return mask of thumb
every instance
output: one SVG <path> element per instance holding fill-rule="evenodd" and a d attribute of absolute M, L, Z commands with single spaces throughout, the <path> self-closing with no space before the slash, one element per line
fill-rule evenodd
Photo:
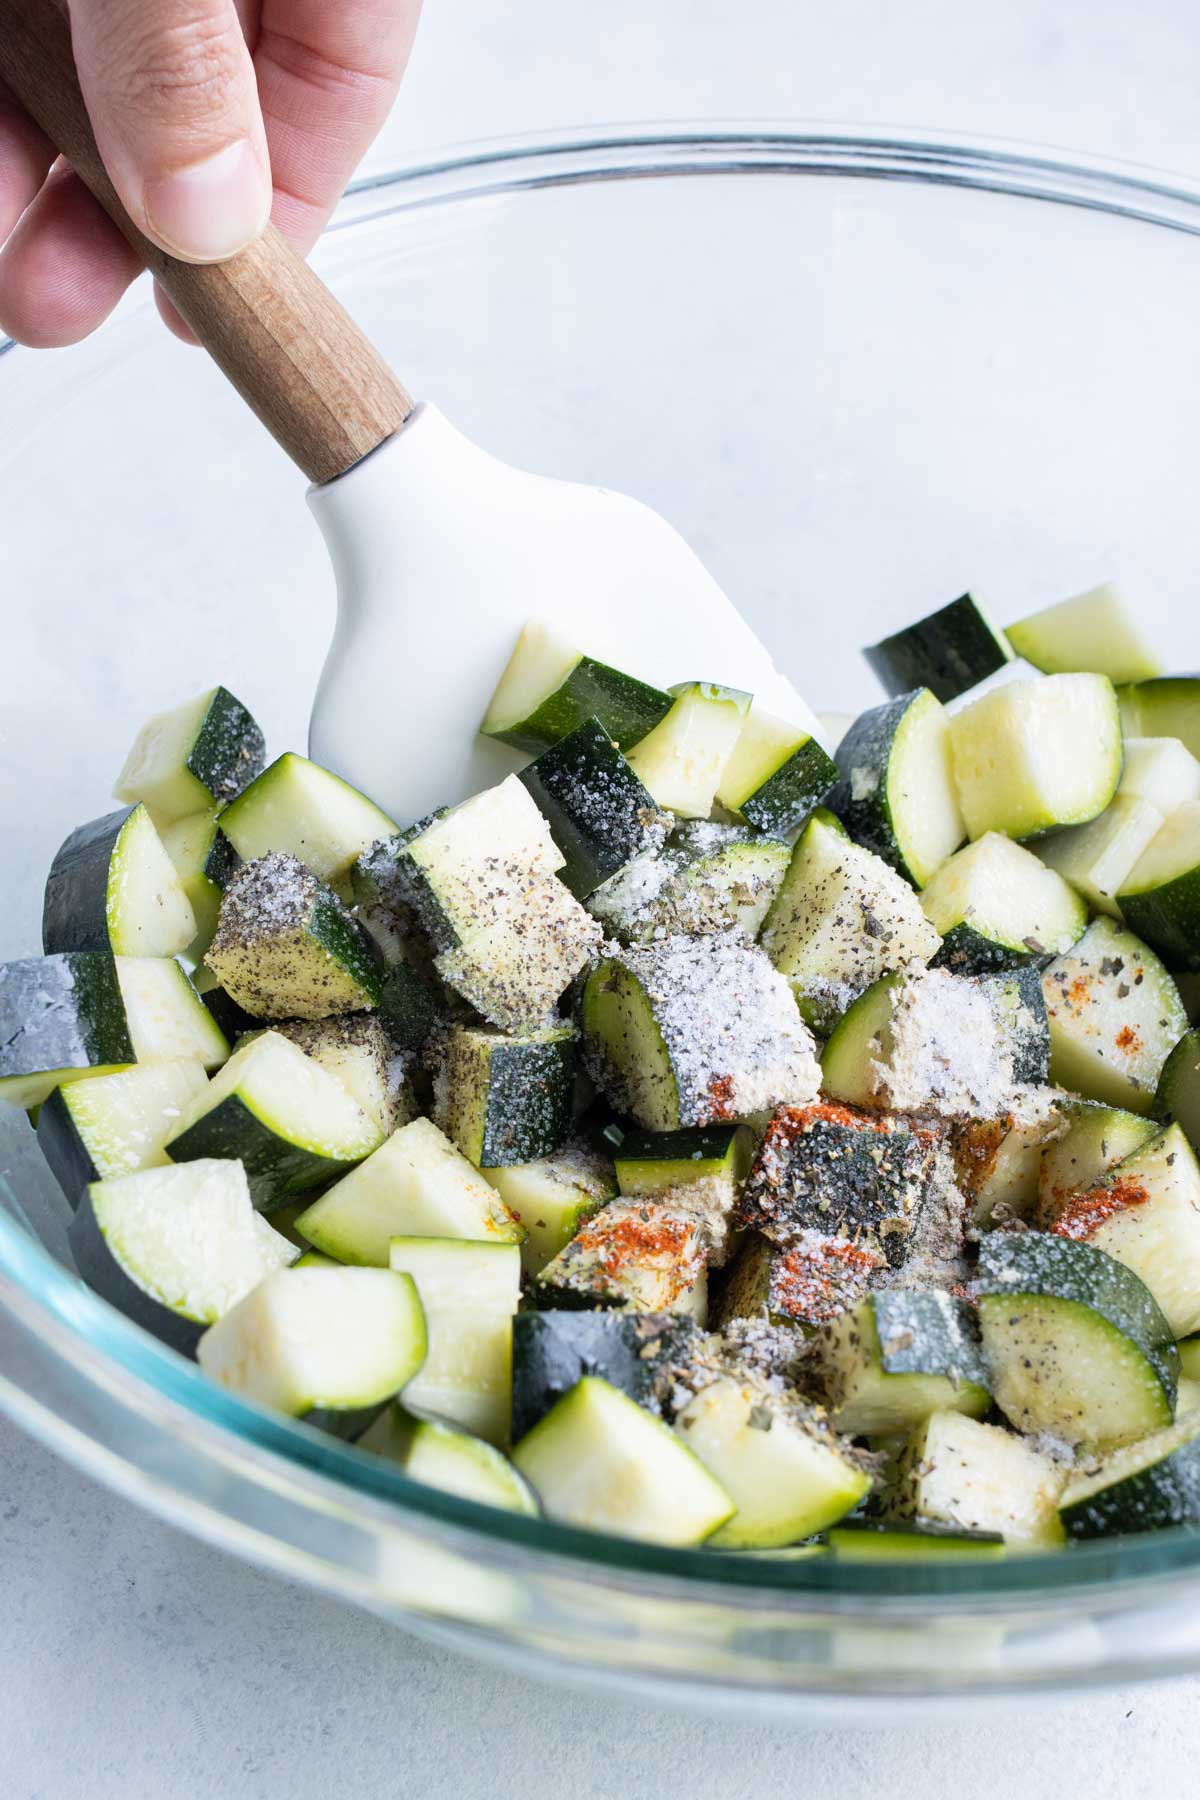
<path fill-rule="evenodd" d="M 258 236 L 268 221 L 272 199 L 269 160 L 252 63 L 233 0 L 70 0 L 72 35 L 81 84 L 103 160 L 125 206 L 136 224 L 163 249 L 188 262 L 216 262 L 230 257 Z"/>

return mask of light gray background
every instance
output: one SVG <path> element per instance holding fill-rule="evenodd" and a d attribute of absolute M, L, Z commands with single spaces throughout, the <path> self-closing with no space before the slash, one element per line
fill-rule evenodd
<path fill-rule="evenodd" d="M 552 1786 L 576 1799 L 685 1793 L 693 1800 L 808 1788 L 849 1800 L 885 1789 L 891 1800 L 1040 1800 L 1088 1791 L 1097 1800 L 1193 1788 L 1200 1682 L 1072 1700 L 1019 1718 L 990 1715 L 915 1737 L 889 1730 L 855 1737 L 686 1719 L 532 1685 L 429 1646 L 233 1562 L 108 1496 L 0 1421 L 0 1789 L 6 1800 L 164 1800 L 214 1791 L 226 1799 L 417 1793 L 427 1800 L 506 1796 Z M 698 115 L 857 118 L 1022 137 L 1194 171 L 1200 168 L 1200 20 L 1193 0 L 905 0 L 430 0 L 405 94 L 370 167 L 443 141 L 588 121 Z"/>

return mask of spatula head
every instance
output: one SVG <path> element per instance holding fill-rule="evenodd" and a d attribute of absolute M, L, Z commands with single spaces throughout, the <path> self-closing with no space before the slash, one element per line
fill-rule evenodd
<path fill-rule="evenodd" d="M 613 491 L 548 479 L 511 468 L 471 444 L 432 407 L 422 405 L 394 438 L 341 479 L 312 490 L 309 498 L 330 550 L 339 589 L 337 627 L 314 707 L 310 738 L 311 757 L 359 787 L 401 823 L 500 780 L 524 759 L 477 731 L 523 624 L 536 615 L 583 652 L 658 686 L 698 679 L 749 690 L 767 710 L 802 721 L 807 710 L 758 639 L 677 532 L 648 507 Z"/>

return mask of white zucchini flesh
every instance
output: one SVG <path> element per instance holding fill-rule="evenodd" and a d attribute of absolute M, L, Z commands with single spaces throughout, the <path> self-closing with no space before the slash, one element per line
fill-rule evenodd
<path fill-rule="evenodd" d="M 160 820 L 170 821 L 213 805 L 213 796 L 187 766 L 197 735 L 214 699 L 216 690 L 209 690 L 175 708 L 150 717 L 141 728 L 128 755 L 114 789 L 114 796 L 122 800 L 147 803 Z"/>
<path fill-rule="evenodd" d="M 1177 808 L 1164 822 L 1123 883 L 1118 898 L 1126 894 L 1134 896 L 1150 892 L 1200 869 L 1200 801 L 1189 801 Z"/>
<path fill-rule="evenodd" d="M 332 773 L 296 753 L 286 753 L 269 766 L 221 813 L 222 828 L 242 860 L 249 861 L 279 850 L 294 855 L 322 880 L 333 880 L 347 873 L 359 855 L 375 842 L 396 833 L 396 824 L 364 795 Z"/>
<path fill-rule="evenodd" d="M 423 1359 L 426 1341 L 424 1316 L 412 1282 L 384 1270 L 308 1266 L 284 1270 L 262 1282 L 201 1337 L 196 1358 L 209 1377 L 246 1398 L 296 1418 L 321 1407 L 343 1412 L 383 1402 L 403 1388 Z"/>
<path fill-rule="evenodd" d="M 1065 674 L 999 686 L 950 719 L 950 737 L 954 776 L 968 833 L 974 839 L 993 829 L 1020 840 L 1097 818 L 1113 798 L 1122 772 L 1122 737 L 1116 693 L 1107 677 L 1091 674 Z"/>
<path fill-rule="evenodd" d="M 357 1447 L 396 1463 L 411 1479 L 470 1500 L 533 1516 L 540 1512 L 535 1495 L 509 1460 L 491 1444 L 442 1420 L 413 1418 L 397 1403 L 384 1411 L 357 1442 Z"/>
<path fill-rule="evenodd" d="M 129 957 L 116 957 L 117 974 L 137 1063 L 197 1061 L 210 1070 L 225 1062 L 231 1051 L 227 1040 L 179 963 L 169 958 Z"/>
<path fill-rule="evenodd" d="M 511 729 L 531 717 L 544 702 L 559 689 L 581 660 L 581 651 L 556 634 L 542 619 L 531 619 L 524 626 L 492 697 L 481 730 L 491 734 Z"/>
<path fill-rule="evenodd" d="M 698 681 L 671 689 L 675 701 L 668 715 L 629 751 L 628 762 L 659 806 L 685 818 L 707 818 L 735 748 L 752 698 L 744 692 Z"/>
<path fill-rule="evenodd" d="M 461 939 L 501 910 L 517 906 L 527 891 L 562 868 L 565 861 L 536 802 L 515 774 L 496 786 L 466 800 L 432 823 L 405 847 L 405 854 L 423 871 L 450 926 Z"/>
<path fill-rule="evenodd" d="M 174 1136 L 181 1136 L 233 1095 L 262 1125 L 290 1144 L 340 1161 L 367 1156 L 379 1143 L 380 1127 L 369 1118 L 340 1081 L 279 1033 L 267 1032 L 244 1041 L 184 1113 Z"/>
<path fill-rule="evenodd" d="M 1133 1270 L 1153 1295 L 1177 1339 L 1200 1331 L 1200 1165 L 1180 1125 L 1173 1125 L 1113 1169 L 1102 1186 L 1087 1195 L 1073 1214 L 1069 1206 L 1056 1228 L 1065 1235 L 1079 1237 Z M 1088 1202 L 1094 1202 L 1099 1223 L 1089 1228 Z M 1111 1196 L 1111 1211 L 1105 1207 L 1105 1196 Z"/>
<path fill-rule="evenodd" d="M 196 936 L 197 924 L 194 910 L 178 874 L 145 805 L 136 806 L 117 835 L 109 861 L 105 911 L 110 944 L 116 956 L 172 957 L 186 950 Z"/>
<path fill-rule="evenodd" d="M 1076 945 L 1048 966 L 1043 979 L 1051 1039 L 1051 1079 L 1058 1085 L 1082 1096 L 1145 1115 L 1151 1111 L 1160 1074 L 1169 1052 L 1188 1029 L 1186 1011 L 1175 984 L 1157 956 L 1142 941 L 1107 918 L 1097 918 Z"/>
<path fill-rule="evenodd" d="M 1006 629 L 1009 641 L 1017 653 L 1045 673 L 1095 672 L 1121 683 L 1144 680 L 1161 674 L 1160 658 L 1115 584 L 1106 582 L 1031 615 Z"/>
<path fill-rule="evenodd" d="M 1065 1482 L 1065 1472 L 1025 1439 L 952 1410 L 934 1413 L 914 1438 L 902 1502 L 903 1511 L 969 1531 L 998 1532 L 1008 1543 L 1028 1549 L 1056 1547 L 1063 1539 L 1056 1508 Z"/>
<path fill-rule="evenodd" d="M 164 1148 L 186 1110 L 209 1085 L 205 1072 L 200 1063 L 182 1061 L 131 1067 L 91 1081 L 71 1083 L 63 1095 L 74 1124 L 98 1172 L 104 1179 L 168 1164 Z"/>
<path fill-rule="evenodd" d="M 1116 918 L 1121 917 L 1116 897 L 1163 823 L 1163 816 L 1151 802 L 1135 794 L 1120 793 L 1095 821 L 1051 835 L 1037 842 L 1037 853 L 1043 862 L 1071 884 L 1093 910 Z"/>
<path fill-rule="evenodd" d="M 870 1489 L 870 1478 L 843 1455 L 833 1434 L 824 1437 L 791 1422 L 779 1408 L 766 1407 L 762 1394 L 730 1377 L 722 1377 L 695 1396 L 676 1417 L 674 1430 L 730 1496 L 737 1509 L 733 1519 L 719 1529 L 711 1541 L 715 1548 L 760 1549 L 791 1544 L 834 1523 L 852 1509 Z"/>
<path fill-rule="evenodd" d="M 517 1444 L 512 1459 L 538 1495 L 546 1515 L 570 1524 L 676 1547 L 695 1545 L 709 1538 L 735 1512 L 732 1499 L 698 1459 L 665 1424 L 599 1377 L 584 1377 Z"/>
<path fill-rule="evenodd" d="M 970 926 L 995 943 L 1019 951 L 1059 954 L 1078 939 L 1087 925 L 1086 905 L 1066 882 L 1033 853 L 999 833 L 990 832 L 951 856 L 933 877 L 920 898 L 924 912 L 937 931 L 944 936 L 958 924 Z"/>
<path fill-rule="evenodd" d="M 1144 799 L 1155 806 L 1164 817 L 1189 801 L 1200 801 L 1200 763 L 1180 740 L 1176 738 L 1125 737 L 1125 766 L 1118 794 Z"/>
<path fill-rule="evenodd" d="M 393 1238 L 390 1249 L 391 1270 L 412 1275 L 426 1318 L 428 1346 L 423 1368 L 406 1389 L 406 1402 L 415 1408 L 445 1418 L 500 1448 L 508 1443 L 511 1419 L 512 1319 L 519 1305 L 521 1270 L 519 1246 L 515 1244 L 413 1236 Z"/>
<path fill-rule="evenodd" d="M 752 705 L 743 717 L 733 751 L 727 759 L 716 796 L 720 804 L 735 811 L 798 750 L 814 736 L 819 741 L 819 722 L 806 706 L 800 716 L 785 720 Z"/>
<path fill-rule="evenodd" d="M 949 715 L 931 693 L 922 704 L 911 707 L 896 733 L 887 775 L 887 788 L 892 817 L 892 830 L 914 882 L 923 887 L 963 841 L 966 829 L 953 774 Z"/>
<path fill-rule="evenodd" d="M 302 1213 L 295 1222 L 303 1237 L 341 1262 L 388 1267 L 391 1240 L 400 1237 L 460 1238 L 484 1242 L 518 1243 L 523 1232 L 496 1190 L 429 1118 L 418 1118 L 393 1133 L 379 1148 Z"/>
<path fill-rule="evenodd" d="M 527 1277 L 535 1278 L 571 1239 L 585 1219 L 601 1205 L 615 1197 L 616 1185 L 609 1175 L 591 1166 L 587 1160 L 563 1154 L 521 1165 L 490 1168 L 485 1176 L 526 1234 L 521 1248 L 523 1269 Z"/>

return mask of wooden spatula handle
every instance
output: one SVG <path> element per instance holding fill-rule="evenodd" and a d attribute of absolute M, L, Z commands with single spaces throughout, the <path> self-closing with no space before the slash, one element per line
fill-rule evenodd
<path fill-rule="evenodd" d="M 221 265 L 193 266 L 168 256 L 141 233 L 121 204 L 101 161 L 75 70 L 68 20 L 56 0 L 0 0 L 0 76 L 56 147 L 62 152 L 161 284 L 193 331 L 277 440 L 310 479 L 321 483 L 343 473 L 403 425 L 414 404 L 397 378 L 323 284 L 272 227 L 248 249 Z"/>

